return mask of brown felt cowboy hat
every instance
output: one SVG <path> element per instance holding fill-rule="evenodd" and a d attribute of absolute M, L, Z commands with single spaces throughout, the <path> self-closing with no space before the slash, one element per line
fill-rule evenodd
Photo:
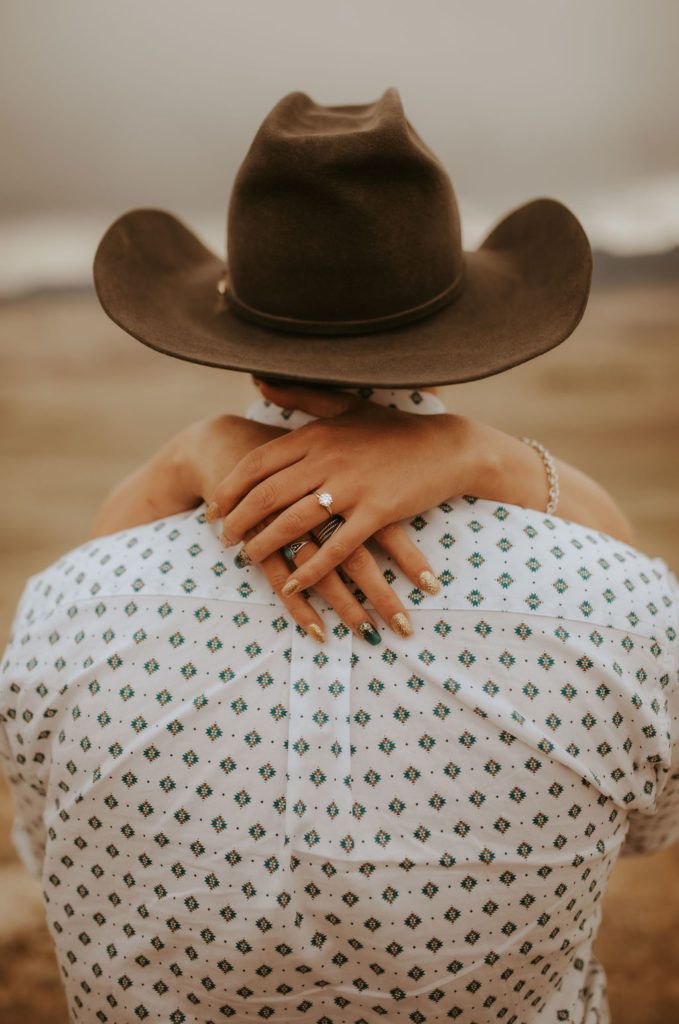
<path fill-rule="evenodd" d="M 95 286 L 104 310 L 125 331 L 154 349 L 190 361 L 281 378 L 344 385 L 420 386 L 458 382 L 492 375 L 554 348 L 574 330 L 585 309 L 591 278 L 591 249 L 579 221 L 564 205 L 552 199 L 538 198 L 506 214 L 475 252 L 462 250 L 458 204 L 447 172 L 406 119 L 398 92 L 391 87 L 373 104 L 323 107 L 299 91 L 285 96 L 265 118 L 237 174 L 230 199 L 226 264 L 170 213 L 152 209 L 131 210 L 113 223 L 100 242 L 94 261 Z"/>

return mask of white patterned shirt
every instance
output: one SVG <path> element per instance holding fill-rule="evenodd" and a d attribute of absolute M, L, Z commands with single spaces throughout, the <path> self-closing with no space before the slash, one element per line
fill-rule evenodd
<path fill-rule="evenodd" d="M 403 523 L 439 575 L 442 592 L 432 597 L 415 588 L 377 548 L 380 569 L 409 609 L 415 633 L 405 640 L 384 629 L 378 647 L 357 638 L 315 597 L 329 639 L 321 648 L 295 625 L 257 567 L 238 568 L 201 509 L 90 541 L 27 581 L 0 674 L 0 749 L 15 800 L 14 842 L 27 867 L 42 880 L 48 917 L 73 1021 L 125 1024 L 135 1021 L 366 1024 L 370 1021 L 530 1024 L 535 1021 L 602 1022 L 608 1019 L 603 973 L 591 954 L 607 879 L 620 852 L 655 850 L 679 837 L 677 584 L 665 564 L 607 536 L 554 516 L 483 500 L 456 498 Z M 372 399 L 422 413 L 443 411 L 432 394 L 378 391 Z M 309 418 L 259 402 L 249 415 L 295 428 Z"/>

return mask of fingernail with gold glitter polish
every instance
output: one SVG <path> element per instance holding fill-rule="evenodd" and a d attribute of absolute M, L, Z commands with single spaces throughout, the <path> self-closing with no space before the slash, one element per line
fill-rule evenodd
<path fill-rule="evenodd" d="M 368 621 L 366 621 L 359 624 L 357 628 L 361 636 L 369 643 L 374 646 L 378 645 L 381 641 L 381 637 L 379 633 L 372 623 Z"/>
<path fill-rule="evenodd" d="M 412 628 L 407 615 L 402 612 L 398 612 L 391 617 L 390 624 L 393 630 L 402 637 L 408 637 L 412 635 Z"/>
<path fill-rule="evenodd" d="M 433 573 L 427 570 L 422 572 L 419 577 L 418 581 L 420 588 L 427 593 L 432 595 L 436 594 L 440 591 L 441 587 L 439 580 L 435 577 Z"/>
<path fill-rule="evenodd" d="M 205 518 L 208 523 L 211 523 L 220 518 L 221 514 L 220 508 L 216 502 L 211 502 L 208 506 L 205 513 Z"/>
<path fill-rule="evenodd" d="M 306 627 L 306 631 L 313 639 L 319 643 L 325 643 L 325 636 L 321 628 L 315 623 L 311 623 Z"/>
<path fill-rule="evenodd" d="M 243 568 L 251 564 L 252 561 L 248 553 L 245 548 L 242 548 L 237 554 L 234 558 L 234 564 L 239 568 Z"/>
<path fill-rule="evenodd" d="M 298 581 L 294 579 L 289 579 L 286 583 L 282 588 L 281 592 L 283 596 L 288 597 L 293 595 L 299 591 L 300 585 Z"/>

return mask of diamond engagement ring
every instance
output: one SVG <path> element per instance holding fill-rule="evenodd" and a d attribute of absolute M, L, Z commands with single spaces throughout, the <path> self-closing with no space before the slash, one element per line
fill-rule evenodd
<path fill-rule="evenodd" d="M 328 492 L 314 492 L 320 505 L 328 512 L 329 516 L 333 516 L 332 504 L 333 506 L 333 496 Z"/>

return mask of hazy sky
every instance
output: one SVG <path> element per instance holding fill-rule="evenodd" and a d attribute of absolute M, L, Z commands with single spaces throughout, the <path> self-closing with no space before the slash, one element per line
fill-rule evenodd
<path fill-rule="evenodd" d="M 374 101 L 389 84 L 399 87 L 408 117 L 451 171 L 469 242 L 512 207 L 536 195 L 555 195 L 571 205 L 597 240 L 654 246 L 679 238 L 679 58 L 679 0 L 265 0 L 2 0 L 0 11 L 0 220 L 24 220 L 37 214 L 105 227 L 123 209 L 146 205 L 167 207 L 185 219 L 222 225 L 232 178 L 262 117 L 285 92 L 301 88 L 319 102 L 333 104 Z"/>

